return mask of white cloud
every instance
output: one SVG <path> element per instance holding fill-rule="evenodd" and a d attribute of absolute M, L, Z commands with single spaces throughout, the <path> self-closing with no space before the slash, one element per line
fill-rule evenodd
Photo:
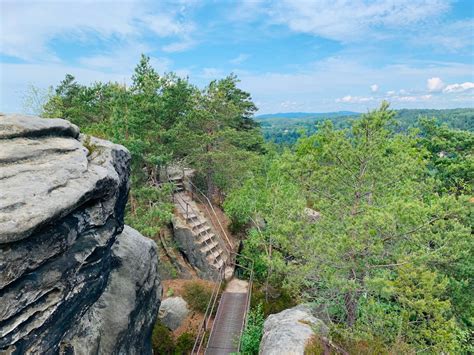
<path fill-rule="evenodd" d="M 448 93 L 457 93 L 466 91 L 474 89 L 474 83 L 472 82 L 463 82 L 465 83 L 457 84 L 459 83 L 448 85 L 444 88 L 443 92 Z"/>
<path fill-rule="evenodd" d="M 445 52 L 446 50 L 450 52 L 458 52 L 467 49 L 471 52 L 474 45 L 473 33 L 474 23 L 474 19 L 470 19 L 466 20 L 462 20 L 449 23 L 444 23 L 441 28 L 438 26 L 428 27 L 424 32 L 412 37 L 411 42 L 419 46 L 430 46 L 434 48 L 435 52 Z"/>
<path fill-rule="evenodd" d="M 438 92 L 442 91 L 445 86 L 444 82 L 438 77 L 432 77 L 427 80 L 427 82 L 426 86 L 428 91 L 431 92 Z"/>
<path fill-rule="evenodd" d="M 84 39 L 85 34 L 101 38 L 113 35 L 122 36 L 132 35 L 137 31 L 132 22 L 134 15 L 140 7 L 130 2 L 117 2 L 105 1 L 84 3 L 80 1 L 68 2 L 27 2 L 1 2 L 1 23 L 0 40 L 2 44 L 1 52 L 7 55 L 29 60 L 44 58 L 50 60 L 55 57 L 47 48 L 48 42 L 53 39 L 73 36 L 78 40 Z"/>
<path fill-rule="evenodd" d="M 397 102 L 414 102 L 427 101 L 431 99 L 432 97 L 432 95 L 428 94 L 426 95 L 410 95 L 400 96 L 396 96 L 389 98 L 387 98 L 387 100 Z"/>
<path fill-rule="evenodd" d="M 370 86 L 371 91 L 374 93 L 378 91 L 379 90 L 379 86 L 376 84 L 374 84 Z"/>
<path fill-rule="evenodd" d="M 186 35 L 190 33 L 195 29 L 195 25 L 191 22 L 187 22 L 181 21 L 176 20 L 173 15 L 168 14 L 164 13 L 158 13 L 160 14 L 148 15 L 141 19 L 151 31 L 160 37 L 164 37 L 176 35 Z"/>
<path fill-rule="evenodd" d="M 313 1 L 304 1 L 284 0 L 275 4 L 271 3 L 268 12 L 274 22 L 287 25 L 293 31 L 308 33 L 327 38 L 344 42 L 350 42 L 356 40 L 366 40 L 368 36 L 372 37 L 380 35 L 385 30 L 396 29 L 402 26 L 406 28 L 410 26 L 425 22 L 429 18 L 438 16 L 449 10 L 449 2 L 444 0 L 420 0 L 416 1 L 408 0 L 383 0 L 368 2 L 364 0 L 340 1 L 327 0 Z"/>
<path fill-rule="evenodd" d="M 221 69 L 215 68 L 203 68 L 202 72 L 200 75 L 200 77 L 211 80 L 213 80 L 223 76 L 224 74 L 224 73 Z"/>
<path fill-rule="evenodd" d="M 189 39 L 184 39 L 184 40 L 171 43 L 162 47 L 162 51 L 170 53 L 178 52 L 182 52 L 187 50 L 195 46 L 197 42 L 194 41 Z"/>
<path fill-rule="evenodd" d="M 238 65 L 242 63 L 247 60 L 250 56 L 247 54 L 241 53 L 236 57 L 232 59 L 229 61 L 231 64 Z"/>
<path fill-rule="evenodd" d="M 367 97 L 355 96 L 347 95 L 343 97 L 336 99 L 336 102 L 345 103 L 363 103 L 373 101 L 375 100 L 374 97 Z"/>
<path fill-rule="evenodd" d="M 0 15 L 0 31 L 1 53 L 28 61 L 46 61 L 59 60 L 50 45 L 53 40 L 64 39 L 71 41 L 93 43 L 98 40 L 103 45 L 114 45 L 122 41 L 135 43 L 139 45 L 143 42 L 143 35 L 151 33 L 162 38 L 175 38 L 179 41 L 168 46 L 168 51 L 180 51 L 191 47 L 193 42 L 190 37 L 196 28 L 191 20 L 181 21 L 187 5 L 172 6 L 164 2 L 122 1 L 103 0 L 99 1 L 86 1 L 76 0 L 74 1 L 2 1 Z"/>
<path fill-rule="evenodd" d="M 472 66 L 468 64 L 451 62 L 418 62 L 375 67 L 358 61 L 335 57 L 320 61 L 305 70 L 294 71 L 255 73 L 250 72 L 239 75 L 242 88 L 251 93 L 253 98 L 261 103 L 259 112 L 277 112 L 280 108 L 280 103 L 285 101 L 300 102 L 303 106 L 297 110 L 309 112 L 339 111 L 342 102 L 335 102 L 336 97 L 340 100 L 346 96 L 352 96 L 345 104 L 350 105 L 352 110 L 359 111 L 377 107 L 385 97 L 392 102 L 394 108 L 441 108 L 472 107 L 473 103 L 472 97 L 461 96 L 461 94 L 441 95 L 433 95 L 430 99 L 422 96 L 430 93 L 425 89 L 426 78 L 439 77 L 444 78 L 449 82 L 464 82 L 462 78 L 470 78 L 472 74 Z M 368 78 L 382 88 L 389 88 L 390 92 L 381 93 L 366 95 Z M 389 95 L 401 97 L 393 100 Z M 410 96 L 417 96 L 415 100 L 406 97 Z M 374 96 L 372 102 L 366 99 Z"/>

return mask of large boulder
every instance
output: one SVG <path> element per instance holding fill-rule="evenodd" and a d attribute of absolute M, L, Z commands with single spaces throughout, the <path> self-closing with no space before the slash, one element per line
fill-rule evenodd
<path fill-rule="evenodd" d="M 312 315 L 309 307 L 304 305 L 300 305 L 269 316 L 264 323 L 263 336 L 260 345 L 259 355 L 303 355 L 307 343 L 314 334 L 327 335 L 328 329 L 324 323 Z"/>
<path fill-rule="evenodd" d="M 81 319 L 79 324 L 74 328 L 74 333 L 67 336 L 66 341 L 77 354 L 110 354 L 114 353 L 129 354 L 141 354 L 149 345 L 153 323 L 159 306 L 162 289 L 157 271 L 157 248 L 155 243 L 130 227 L 126 226 L 112 247 L 113 262 L 118 266 L 110 274 L 108 283 L 103 293 Z M 123 312 L 131 309 L 135 312 Z"/>
<path fill-rule="evenodd" d="M 161 322 L 167 327 L 171 330 L 175 330 L 181 326 L 183 322 L 189 314 L 189 310 L 187 302 L 181 297 L 169 297 L 171 298 L 164 299 L 161 303 L 158 316 Z"/>
<path fill-rule="evenodd" d="M 65 120 L 11 115 L 0 118 L 0 350 L 15 354 L 32 353 L 50 354 L 61 353 L 151 353 L 150 341 L 144 337 L 150 334 L 159 305 L 160 283 L 157 274 L 156 245 L 128 228 L 122 234 L 124 213 L 129 188 L 130 154 L 124 147 L 102 140 L 81 136 L 77 127 Z M 88 338 L 83 331 L 90 319 L 100 334 L 91 334 Z M 92 344 L 99 335 L 101 346 L 94 348 Z M 128 348 L 122 343 L 135 339 Z"/>

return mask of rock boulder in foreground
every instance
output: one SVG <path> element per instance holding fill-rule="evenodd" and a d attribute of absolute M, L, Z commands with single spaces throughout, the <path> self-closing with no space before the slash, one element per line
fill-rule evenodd
<path fill-rule="evenodd" d="M 0 352 L 5 351 L 15 354 L 31 353 L 46 354 L 151 354 L 150 335 L 160 302 L 161 286 L 157 271 L 157 249 L 153 242 L 122 223 L 129 185 L 130 154 L 124 147 L 105 141 L 80 135 L 77 127 L 65 120 L 10 115 L 0 117 Z"/>
<path fill-rule="evenodd" d="M 264 323 L 263 336 L 260 345 L 259 355 L 304 355 L 305 348 L 308 342 L 315 333 L 322 335 L 326 335 L 328 330 L 323 322 L 311 314 L 310 308 L 304 305 L 300 305 L 269 316 Z"/>

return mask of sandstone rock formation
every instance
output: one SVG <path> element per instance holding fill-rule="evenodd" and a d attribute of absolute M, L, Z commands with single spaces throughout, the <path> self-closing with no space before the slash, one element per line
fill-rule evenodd
<path fill-rule="evenodd" d="M 130 155 L 124 147 L 102 140 L 80 136 L 78 128 L 64 120 L 11 115 L 0 117 L 0 349 L 14 354 L 33 353 L 44 354 L 67 353 L 86 354 L 111 353 L 144 354 L 151 353 L 149 338 L 160 302 L 161 288 L 157 272 L 156 245 L 130 228 L 124 228 L 123 221 L 129 186 Z"/>
<path fill-rule="evenodd" d="M 189 314 L 189 310 L 187 302 L 181 297 L 169 297 L 171 298 L 164 299 L 161 303 L 159 311 L 159 318 L 162 323 L 171 330 L 176 330 L 182 323 Z"/>
<path fill-rule="evenodd" d="M 264 325 L 263 336 L 261 341 L 259 354 L 264 355 L 303 355 L 307 343 L 313 334 L 327 335 L 328 329 L 322 321 L 314 317 L 311 313 L 310 308 L 304 305 L 300 305 L 269 316 L 265 321 Z"/>

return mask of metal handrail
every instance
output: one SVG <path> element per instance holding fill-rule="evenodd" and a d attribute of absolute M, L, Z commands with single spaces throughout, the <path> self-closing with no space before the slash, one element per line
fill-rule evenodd
<path fill-rule="evenodd" d="M 199 219 L 199 215 L 188 202 L 183 200 L 179 197 L 175 198 L 175 194 L 172 193 L 172 197 L 173 201 L 178 203 L 183 209 L 186 213 L 186 219 L 188 219 L 189 215 L 189 208 L 193 214 Z M 208 239 L 204 239 L 204 244 L 208 247 L 211 245 Z M 168 181 L 172 182 L 171 181 L 168 173 L 167 171 L 167 175 Z M 191 230 L 194 235 L 196 233 L 195 232 Z M 212 251 L 212 248 L 209 248 L 209 251 Z M 209 235 L 209 233 L 207 230 L 206 234 Z M 182 206 L 184 202 L 185 206 Z"/>
<path fill-rule="evenodd" d="M 239 336 L 238 351 L 240 351 L 243 332 L 247 326 L 248 322 L 248 316 L 250 308 L 254 274 L 254 261 L 250 258 L 241 254 L 232 251 L 231 253 L 235 255 L 235 258 L 229 258 L 230 264 L 225 263 L 222 267 L 220 277 L 216 283 L 219 290 L 225 277 L 225 271 L 226 266 L 240 267 L 250 272 L 247 296 L 246 301 L 246 306 L 244 318 Z M 211 316 L 217 300 L 218 292 L 214 297 L 214 290 L 207 307 L 204 320 L 201 323 L 191 354 L 200 354 L 204 341 L 204 336 Z M 250 267 L 239 264 L 231 259 L 236 260 L 237 255 L 251 262 Z M 207 315 L 207 312 L 212 303 L 211 312 Z M 209 342 L 214 328 L 212 328 L 208 341 Z M 210 317 L 206 318 L 206 315 Z"/>
<path fill-rule="evenodd" d="M 203 321 L 201 322 L 191 354 L 199 354 L 204 343 L 205 334 L 210 320 L 212 316 L 223 281 L 225 277 L 225 265 L 223 265 L 221 269 L 217 280 L 214 287 L 204 315 Z"/>
<path fill-rule="evenodd" d="M 229 266 L 240 267 L 250 272 L 244 319 L 239 336 L 238 351 L 240 352 L 242 339 L 242 335 L 248 323 L 248 316 L 250 308 L 254 274 L 254 261 L 250 258 L 237 252 L 233 251 L 233 244 L 227 234 L 210 200 L 190 179 L 186 177 L 183 170 L 182 181 L 187 180 L 193 189 L 197 191 L 196 196 L 206 209 L 210 217 L 211 215 L 210 208 L 230 248 L 225 247 L 229 255 L 229 257 L 221 267 L 209 301 L 207 305 L 203 320 L 200 325 L 191 354 L 199 354 L 202 350 L 204 343 L 205 334 L 215 308 L 222 284 L 225 279 L 225 269 Z M 236 262 L 237 256 L 246 259 L 250 262 L 250 267 L 242 265 Z M 189 207 L 196 216 L 199 216 L 189 203 L 183 200 L 185 204 L 186 218 L 188 218 Z M 210 219 L 212 224 L 217 232 L 218 229 L 211 217 Z M 168 181 L 172 182 L 167 170 L 166 170 Z M 179 197 L 176 201 L 183 207 Z M 201 200 L 200 196 L 204 197 L 207 203 Z M 208 245 L 207 239 L 204 244 Z M 208 342 L 211 337 L 209 335 Z M 175 200 L 173 193 L 173 200 Z M 213 330 L 212 327 L 211 334 Z"/>
<path fill-rule="evenodd" d="M 207 203 L 208 204 L 201 202 L 205 207 L 207 209 L 208 209 L 206 205 L 210 205 L 209 206 L 213 213 L 219 225 L 220 229 L 226 240 L 229 245 L 229 250 L 232 251 L 234 246 L 227 234 L 224 228 L 221 223 L 219 218 L 211 202 L 207 196 L 191 181 L 191 179 L 185 177 L 190 184 L 198 193 L 199 194 L 204 197 Z M 211 223 L 215 224 L 214 223 L 211 218 Z"/>

